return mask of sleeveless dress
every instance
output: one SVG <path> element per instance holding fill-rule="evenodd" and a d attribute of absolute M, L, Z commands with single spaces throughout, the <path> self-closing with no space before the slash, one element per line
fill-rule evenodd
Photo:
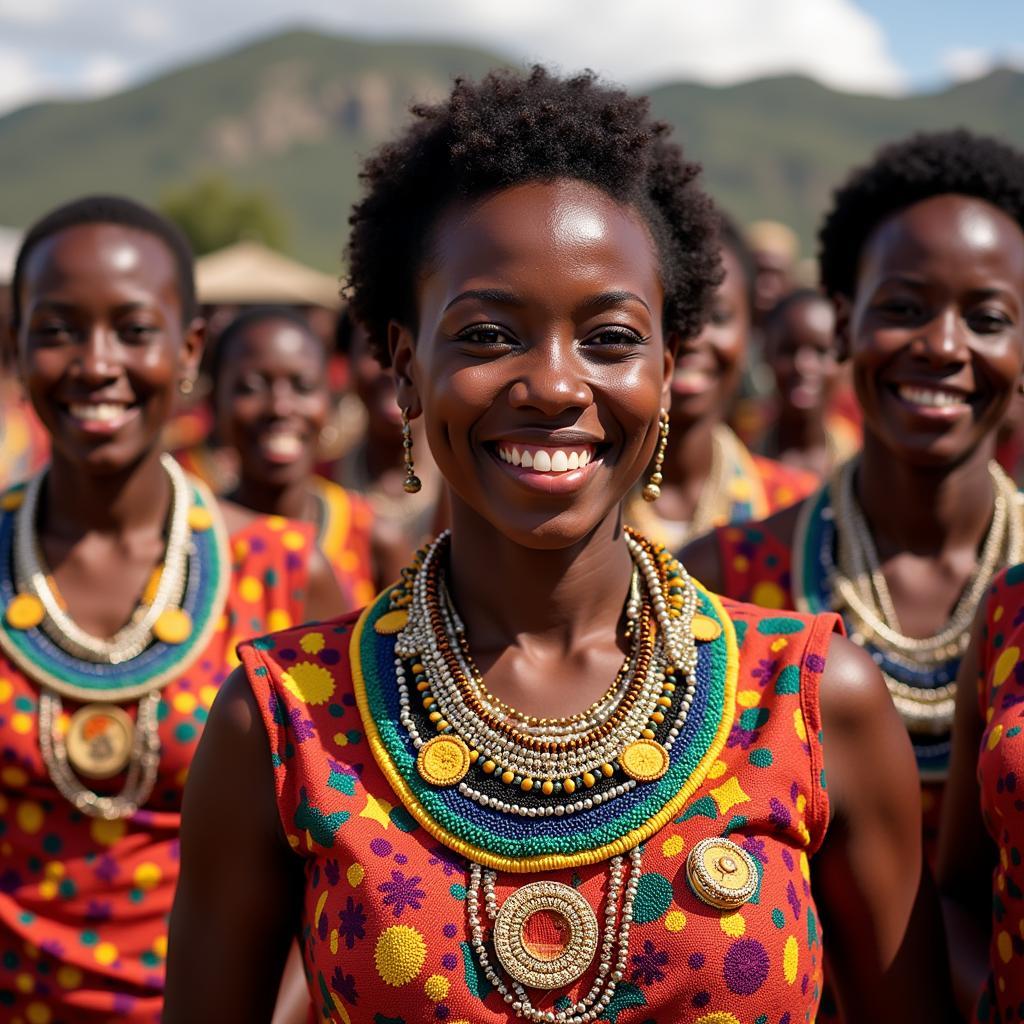
<path fill-rule="evenodd" d="M 988 831 L 999 852 L 999 862 L 993 873 L 990 976 L 978 1000 L 974 1020 L 980 1024 L 997 1024 L 1024 1019 L 1024 667 L 1021 663 L 1021 652 L 1024 647 L 1024 565 L 1016 565 L 998 576 L 990 589 L 983 629 L 978 694 L 979 713 L 986 726 L 981 740 L 977 771 L 983 817 Z"/>
<path fill-rule="evenodd" d="M 146 804 L 130 817 L 112 820 L 85 816 L 57 792 L 41 755 L 39 735 L 40 687 L 0 650 L 0 1020 L 44 1024 L 95 1024 L 112 1021 L 155 1024 L 161 1017 L 168 920 L 178 872 L 178 839 L 184 782 L 213 699 L 229 670 L 238 663 L 234 648 L 245 638 L 272 628 L 285 628 L 302 618 L 313 527 L 274 517 L 259 517 L 231 537 L 231 577 L 226 602 L 205 649 L 184 673 L 162 688 L 157 714 L 161 753 L 156 783 Z M 10 600 L 10 526 L 18 490 L 0 498 L 0 568 L 0 616 Z M 97 792 L 118 792 L 124 785 L 124 771 L 107 782 L 91 782 Z M 61 729 L 79 705 L 65 698 Z M 122 705 L 134 717 L 135 703 Z"/>
<path fill-rule="evenodd" d="M 810 886 L 809 858 L 822 843 L 830 814 L 822 761 L 818 688 L 831 636 L 841 626 L 836 616 L 773 615 L 699 591 L 699 611 L 721 627 L 716 639 L 699 644 L 698 684 L 684 729 L 672 750 L 667 773 L 599 807 L 560 817 L 515 817 L 427 784 L 415 769 L 415 751 L 400 725 L 388 591 L 362 613 L 254 640 L 240 651 L 269 739 L 280 820 L 306 875 L 300 940 L 316 1019 L 347 1024 L 496 1024 L 516 1019 L 486 975 L 473 948 L 467 907 L 468 861 L 484 858 L 498 870 L 495 892 L 502 904 L 525 883 L 552 880 L 573 888 L 602 918 L 611 856 L 641 844 L 641 863 L 625 966 L 613 996 L 597 1019 L 615 1024 L 803 1024 L 814 1020 L 822 983 L 822 933 Z M 687 879 L 688 858 L 696 843 L 727 836 L 748 853 L 757 888 L 742 907 L 721 911 L 697 898 Z M 575 983 L 533 999 L 536 1008 L 555 1015 L 583 997 L 595 977 L 595 959 Z"/>
<path fill-rule="evenodd" d="M 372 567 L 371 540 L 373 516 L 369 503 L 365 499 L 322 477 L 314 477 L 313 486 L 320 510 L 320 524 L 317 537 L 317 543 L 334 572 L 342 591 L 350 600 L 349 608 L 362 608 L 373 599 L 375 592 Z"/>

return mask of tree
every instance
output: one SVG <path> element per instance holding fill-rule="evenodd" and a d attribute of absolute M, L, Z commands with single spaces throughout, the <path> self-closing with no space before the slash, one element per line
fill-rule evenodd
<path fill-rule="evenodd" d="M 197 255 L 208 253 L 244 239 L 258 240 L 275 249 L 284 249 L 288 233 L 284 216 L 270 197 L 258 191 L 241 189 L 222 176 L 210 174 L 166 193 L 160 204 L 160 210 L 183 230 Z"/>

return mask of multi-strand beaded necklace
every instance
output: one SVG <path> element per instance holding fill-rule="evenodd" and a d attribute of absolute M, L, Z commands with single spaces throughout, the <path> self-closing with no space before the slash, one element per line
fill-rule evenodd
<path fill-rule="evenodd" d="M 640 870 L 640 843 L 669 821 L 702 781 L 731 726 L 737 653 L 730 623 L 715 600 L 697 589 L 678 561 L 630 530 L 625 537 L 635 565 L 626 606 L 628 653 L 608 692 L 583 713 L 552 719 L 524 716 L 491 695 L 472 659 L 465 630 L 446 586 L 447 532 L 422 553 L 382 605 L 368 610 L 354 640 L 353 671 L 357 700 L 377 762 L 415 819 L 470 861 L 466 903 L 471 945 L 481 970 L 517 1015 L 533 1021 L 597 1021 L 611 1000 L 627 959 L 633 901 Z M 571 887 L 548 879 L 520 887 L 498 907 L 497 872 L 548 871 L 609 860 L 610 880 L 600 925 L 587 900 Z M 754 871 L 745 852 L 721 839 L 717 855 L 738 884 L 711 895 L 695 874 L 694 890 L 713 906 L 727 906 L 748 899 Z M 596 962 L 596 973 L 587 993 L 558 1014 L 535 1008 L 527 988 L 550 990 L 575 982 Z M 557 937 L 554 948 L 537 948 L 537 915 L 547 915 Z"/>

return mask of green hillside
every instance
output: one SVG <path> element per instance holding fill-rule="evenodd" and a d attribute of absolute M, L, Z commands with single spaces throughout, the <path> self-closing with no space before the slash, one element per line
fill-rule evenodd
<path fill-rule="evenodd" d="M 411 99 L 441 96 L 455 73 L 476 76 L 504 60 L 493 54 L 457 46 L 359 41 L 294 30 L 173 72 L 117 95 L 96 101 L 41 103 L 0 117 L 0 223 L 22 226 L 60 200 L 89 191 L 119 191 L 153 202 L 170 189 L 212 171 L 268 193 L 288 219 L 292 253 L 327 269 L 336 269 L 349 204 L 357 193 L 356 170 L 360 158 L 401 123 Z M 893 99 L 840 94 L 804 78 L 764 79 L 725 89 L 674 83 L 652 91 L 655 110 L 675 125 L 688 154 L 703 161 L 714 193 L 742 220 L 769 215 L 792 222 L 808 244 L 830 190 L 853 163 L 863 160 L 879 142 L 918 129 L 968 124 L 1024 144 L 1024 75 L 1003 71 L 940 93 Z"/>

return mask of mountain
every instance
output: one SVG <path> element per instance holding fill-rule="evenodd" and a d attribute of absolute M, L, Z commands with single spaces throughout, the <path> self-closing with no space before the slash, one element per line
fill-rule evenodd
<path fill-rule="evenodd" d="M 113 96 L 99 100 L 39 103 L 0 117 L 0 223 L 24 226 L 58 201 L 90 191 L 117 191 L 155 202 L 169 189 L 213 170 L 269 194 L 289 221 L 291 254 L 334 271 L 345 236 L 348 207 L 358 192 L 358 160 L 402 124 L 411 98 L 432 99 L 444 94 L 454 74 L 478 75 L 507 61 L 495 54 L 459 46 L 355 40 L 296 30 L 274 36 L 163 75 Z M 653 110 L 674 125 L 688 155 L 704 163 L 708 183 L 721 202 L 742 221 L 770 215 L 793 224 L 810 250 L 816 223 L 833 187 L 881 142 L 916 130 L 968 125 L 1024 145 L 1024 75 L 1004 70 L 941 92 L 895 99 L 844 94 L 796 76 L 759 80 L 723 88 L 676 82 L 651 89 Z"/>

